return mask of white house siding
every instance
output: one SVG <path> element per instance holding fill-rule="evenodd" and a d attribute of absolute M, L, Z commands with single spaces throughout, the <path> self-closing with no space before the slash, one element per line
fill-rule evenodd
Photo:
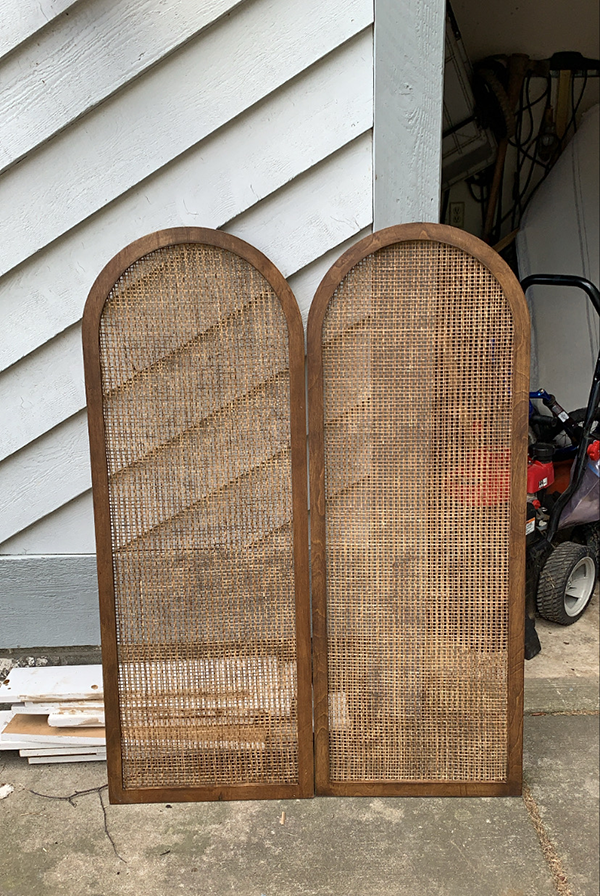
<path fill-rule="evenodd" d="M 99 643 L 90 478 L 79 324 L 90 285 L 107 261 L 124 245 L 152 230 L 185 225 L 224 228 L 263 250 L 289 279 L 305 317 L 319 279 L 343 249 L 372 230 L 373 221 L 373 114 L 378 101 L 373 89 L 373 0 L 219 0 L 162 2 L 158 0 L 4 0 L 0 46 L 0 334 L 0 598 L 3 605 L 0 648 Z M 442 0 L 405 1 L 412 29 L 422 36 L 405 45 L 406 71 L 414 80 L 413 102 L 426 93 L 435 117 L 436 88 L 413 60 L 427 38 L 438 52 Z M 426 219 L 436 219 L 430 194 L 437 189 L 436 121 L 407 137 L 392 135 L 411 181 L 407 157 L 420 142 L 429 154 L 427 199 L 397 202 L 398 221 L 412 219 L 420 206 Z M 415 27 L 415 9 L 424 11 Z"/>

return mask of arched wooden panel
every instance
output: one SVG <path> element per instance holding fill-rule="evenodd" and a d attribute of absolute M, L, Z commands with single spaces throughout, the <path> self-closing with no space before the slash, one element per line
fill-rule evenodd
<path fill-rule="evenodd" d="M 107 265 L 92 288 L 85 310 L 83 332 L 98 556 L 110 798 L 115 802 L 308 796 L 313 790 L 303 327 L 296 301 L 281 274 L 261 253 L 235 237 L 211 230 L 184 228 L 157 232 L 127 247 Z"/>
<path fill-rule="evenodd" d="M 312 303 L 308 332 L 309 412 L 316 777 L 316 793 L 353 795 L 430 794 L 486 795 L 519 793 L 521 784 L 527 405 L 529 322 L 523 294 L 512 272 L 493 250 L 472 236 L 445 226 L 415 224 L 389 228 L 367 237 L 342 256 L 324 278 Z"/>

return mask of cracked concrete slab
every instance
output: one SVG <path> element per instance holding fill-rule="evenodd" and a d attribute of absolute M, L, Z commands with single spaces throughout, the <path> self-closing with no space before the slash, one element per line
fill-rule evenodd
<path fill-rule="evenodd" d="M 578 679 L 560 678 L 536 678 L 534 679 L 525 679 L 525 693 L 524 704 L 526 713 L 547 712 L 598 711 L 599 707 L 599 693 L 598 678 L 582 678 Z"/>
<path fill-rule="evenodd" d="M 526 718 L 525 759 L 526 779 L 538 807 L 542 822 L 564 868 L 573 896 L 598 896 L 600 889 L 599 860 L 599 777 L 598 773 L 599 715 L 544 715 Z"/>
<path fill-rule="evenodd" d="M 0 780 L 13 782 L 16 791 L 0 805 L 0 822 L 11 847 L 0 855 L 0 893 L 4 896 L 26 896 L 38 892 L 48 896 L 140 896 L 168 896 L 179 893 L 250 896 L 416 896 L 556 896 L 552 877 L 521 798 L 499 799 L 339 799 L 325 798 L 305 801 L 212 803 L 107 807 L 108 830 L 123 861 L 116 856 L 104 830 L 104 818 L 98 792 L 74 798 L 75 805 L 36 796 L 30 790 L 59 796 L 104 784 L 105 765 L 46 767 L 28 766 L 23 758 L 5 756 L 0 763 Z M 536 716 L 528 721 L 528 773 L 552 773 L 546 764 L 543 740 L 531 734 L 546 720 Z"/>

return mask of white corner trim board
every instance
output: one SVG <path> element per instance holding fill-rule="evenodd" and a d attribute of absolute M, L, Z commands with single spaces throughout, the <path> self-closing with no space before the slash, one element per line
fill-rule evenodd
<path fill-rule="evenodd" d="M 445 17 L 445 0 L 375 0 L 374 158 L 373 200 L 374 204 L 374 229 L 412 221 L 437 222 L 439 218 Z"/>

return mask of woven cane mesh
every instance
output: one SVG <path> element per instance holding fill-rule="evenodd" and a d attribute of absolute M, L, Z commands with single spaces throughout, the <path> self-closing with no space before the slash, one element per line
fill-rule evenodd
<path fill-rule="evenodd" d="M 287 323 L 279 301 L 266 279 L 249 262 L 221 248 L 187 243 L 154 251 L 127 268 L 110 293 L 101 318 L 100 345 L 115 589 L 123 788 L 289 783 L 298 781 L 295 612 L 292 523 L 289 374 Z"/>
<path fill-rule="evenodd" d="M 497 782 L 507 777 L 508 576 L 512 317 L 499 284 L 483 265 L 460 249 L 430 241 L 413 241 L 382 248 L 356 265 L 339 285 L 327 309 L 322 332 L 325 430 L 327 607 L 330 781 L 458 781 Z"/>

